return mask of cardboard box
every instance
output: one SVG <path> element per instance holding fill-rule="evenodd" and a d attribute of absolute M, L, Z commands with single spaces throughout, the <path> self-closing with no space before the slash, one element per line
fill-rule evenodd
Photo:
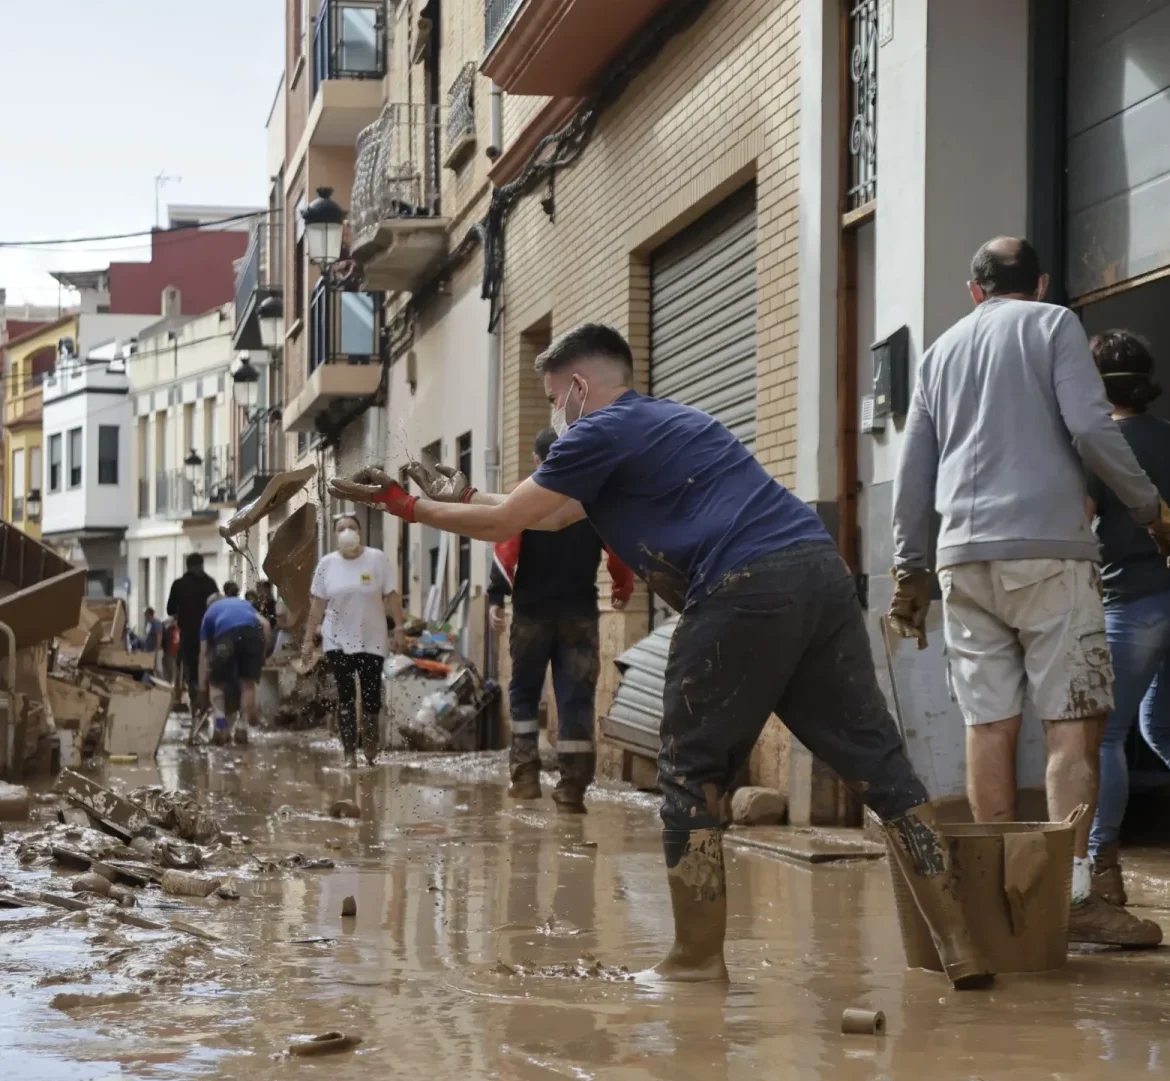
<path fill-rule="evenodd" d="M 119 647 L 123 647 L 127 621 L 127 613 L 125 603 L 121 598 L 86 598 L 85 609 L 97 618 L 101 626 L 101 642 Z"/>
<path fill-rule="evenodd" d="M 154 759 L 161 741 L 170 709 L 171 687 L 166 684 L 144 684 L 124 676 L 108 679 L 109 693 L 104 751 L 111 755 L 137 755 L 140 761 Z"/>
<path fill-rule="evenodd" d="M 0 620 L 14 631 L 17 651 L 51 640 L 79 624 L 85 587 L 85 570 L 74 567 L 46 546 L 26 535 L 7 522 L 0 521 Z M 0 657 L 7 656 L 8 646 L 6 635 L 0 635 Z"/>
<path fill-rule="evenodd" d="M 78 730 L 82 740 L 93 719 L 103 707 L 104 701 L 98 694 L 51 674 L 48 678 L 48 697 L 54 721 L 58 729 L 67 729 Z"/>

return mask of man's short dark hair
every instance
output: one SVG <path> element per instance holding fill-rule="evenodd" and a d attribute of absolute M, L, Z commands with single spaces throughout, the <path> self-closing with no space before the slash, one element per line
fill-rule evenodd
<path fill-rule="evenodd" d="M 186 558 L 186 566 L 187 570 L 201 570 L 204 565 L 204 560 L 202 555 L 197 552 L 189 554 Z"/>
<path fill-rule="evenodd" d="M 1038 253 L 1027 240 L 1020 238 L 1000 237 L 989 241 L 982 245 L 973 258 L 971 265 L 971 278 L 987 296 L 1000 296 L 1016 294 L 1033 295 L 1038 291 L 1042 272 Z"/>
<path fill-rule="evenodd" d="M 555 430 L 551 428 L 546 428 L 539 432 L 534 441 L 533 447 L 533 451 L 536 457 L 542 462 L 547 459 L 553 445 L 558 438 Z"/>
<path fill-rule="evenodd" d="M 618 330 L 606 324 L 585 323 L 559 336 L 536 360 L 536 370 L 541 373 L 553 373 L 564 370 L 577 362 L 587 359 L 602 359 L 622 366 L 626 380 L 633 380 L 633 357 L 629 344 Z"/>
<path fill-rule="evenodd" d="M 228 581 L 224 583 L 222 592 L 225 597 L 238 597 L 240 592 L 239 584 L 233 581 Z"/>
<path fill-rule="evenodd" d="M 149 619 L 154 617 L 155 611 L 152 607 L 147 607 L 144 611 L 145 617 Z"/>

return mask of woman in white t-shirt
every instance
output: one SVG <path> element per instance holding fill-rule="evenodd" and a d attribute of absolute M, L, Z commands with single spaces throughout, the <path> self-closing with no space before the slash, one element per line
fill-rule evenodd
<path fill-rule="evenodd" d="M 325 656 L 335 676 L 338 696 L 338 720 L 347 766 L 355 766 L 358 738 L 356 677 L 362 700 L 362 747 L 369 764 L 373 764 L 380 749 L 381 672 L 389 647 L 386 618 L 391 615 L 395 624 L 396 647 L 402 648 L 404 613 L 389 564 L 382 550 L 363 546 L 359 522 L 353 515 L 339 515 L 333 524 L 337 548 L 318 562 L 311 584 L 311 606 L 301 655 L 309 661 L 318 630 L 322 636 Z"/>

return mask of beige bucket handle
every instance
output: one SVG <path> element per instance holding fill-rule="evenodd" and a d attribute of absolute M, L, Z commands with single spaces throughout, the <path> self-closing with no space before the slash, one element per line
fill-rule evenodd
<path fill-rule="evenodd" d="M 1074 829 L 1078 826 L 1089 810 L 1089 804 L 1081 804 L 1068 815 L 1064 821 L 1064 824 Z"/>

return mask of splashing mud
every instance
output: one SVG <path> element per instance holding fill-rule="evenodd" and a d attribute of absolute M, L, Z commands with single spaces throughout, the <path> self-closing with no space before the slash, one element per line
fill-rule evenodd
<path fill-rule="evenodd" d="M 813 868 L 729 848 L 729 986 L 648 986 L 630 977 L 656 963 L 670 945 L 672 929 L 654 800 L 619 792 L 591 795 L 589 815 L 568 821 L 546 800 L 518 809 L 507 801 L 500 757 L 404 756 L 382 767 L 350 773 L 337 769 L 338 747 L 316 735 L 260 737 L 244 752 L 165 747 L 159 766 L 120 768 L 108 781 L 124 793 L 150 784 L 195 793 L 231 835 L 251 838 L 258 860 L 242 857 L 230 870 L 239 899 L 171 897 L 152 887 L 138 889 L 137 913 L 161 930 L 120 923 L 107 900 L 84 912 L 0 907 L 0 1058 L 11 1078 L 62 1081 L 175 1078 L 274 1081 L 313 1074 L 335 1081 L 419 1075 L 432 1079 L 739 1081 L 764 1077 L 825 1081 L 934 1078 L 1088 1081 L 1163 1077 L 1170 1066 L 1165 954 L 1077 953 L 1063 973 L 1005 979 L 988 995 L 955 995 L 937 975 L 904 970 L 885 861 Z M 17 859 L 21 830 L 7 828 L 0 869 L 12 890 L 66 892 L 78 869 Z M 1133 859 L 1134 904 L 1164 903 L 1167 860 Z M 841 1016 L 846 1008 L 883 1010 L 889 1025 L 882 1038 L 842 1037 Z M 362 1041 L 320 1061 L 289 1056 L 292 1044 L 331 1031 Z M 330 819 L 329 810 L 341 798 L 361 806 L 361 819 Z M 353 896 L 358 915 L 341 919 L 342 900 Z M 327 854 L 336 866 L 306 869 Z"/>

